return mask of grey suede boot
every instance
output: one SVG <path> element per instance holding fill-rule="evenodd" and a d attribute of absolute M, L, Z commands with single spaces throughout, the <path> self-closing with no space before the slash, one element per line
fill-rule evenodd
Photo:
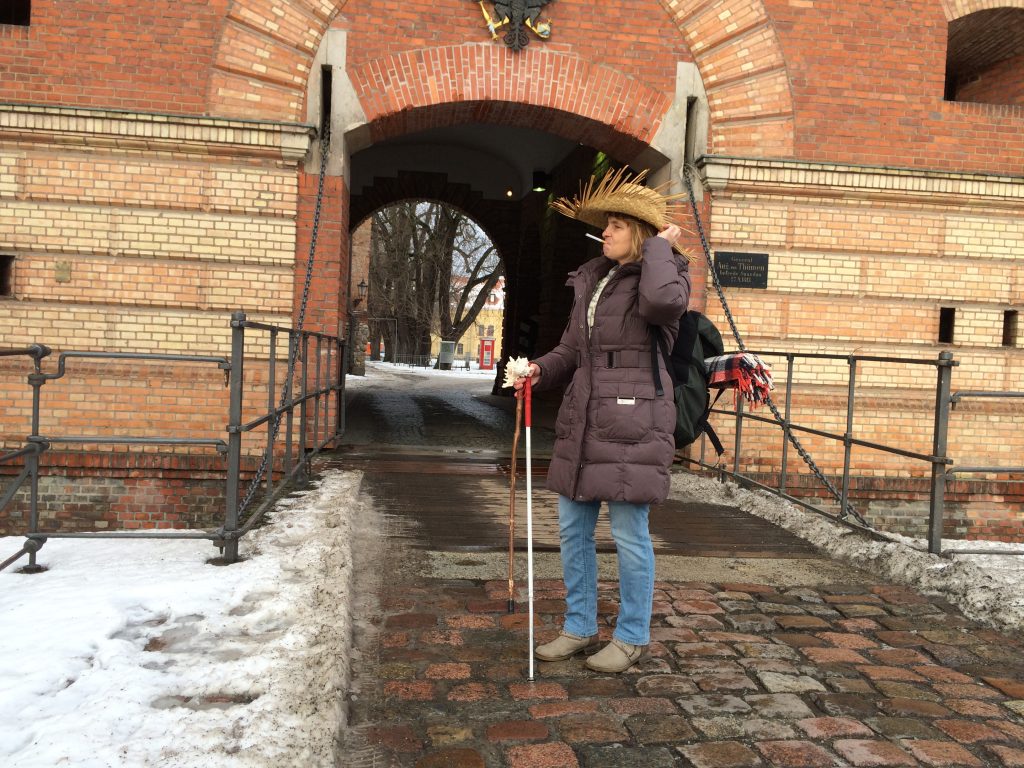
<path fill-rule="evenodd" d="M 591 653 L 597 651 L 598 641 L 597 636 L 585 637 L 579 637 L 562 631 L 555 640 L 537 647 L 534 652 L 536 658 L 545 661 L 558 661 L 567 659 L 580 652 Z"/>
<path fill-rule="evenodd" d="M 628 644 L 617 639 L 613 638 L 600 652 L 586 660 L 585 666 L 594 671 L 610 673 L 619 673 L 628 669 L 640 659 L 646 646 Z"/>

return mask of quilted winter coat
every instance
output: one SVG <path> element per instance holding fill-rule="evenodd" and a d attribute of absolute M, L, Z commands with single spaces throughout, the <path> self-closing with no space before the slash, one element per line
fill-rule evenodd
<path fill-rule="evenodd" d="M 657 396 L 652 371 L 652 326 L 656 326 L 670 350 L 677 334 L 679 319 L 688 307 L 690 278 L 686 261 L 675 255 L 665 238 L 651 237 L 643 244 L 644 260 L 623 265 L 610 277 L 597 304 L 592 332 L 587 321 L 587 308 L 596 285 L 616 264 L 604 256 L 592 259 L 570 274 L 567 283 L 576 292 L 569 322 L 557 347 L 534 361 L 542 371 L 536 389 L 551 389 L 569 382 L 555 423 L 556 438 L 547 481 L 547 488 L 577 501 L 616 500 L 648 504 L 664 500 L 669 490 L 669 469 L 674 453 L 675 412 L 672 383 L 662 353 L 657 355 L 663 393 Z"/>

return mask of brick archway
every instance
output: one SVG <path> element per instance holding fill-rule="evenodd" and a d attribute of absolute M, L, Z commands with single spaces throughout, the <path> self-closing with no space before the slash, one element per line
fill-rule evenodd
<path fill-rule="evenodd" d="M 511 58 L 497 46 L 475 45 L 407 52 L 381 57 L 349 71 L 369 126 L 371 140 L 376 142 L 415 131 L 467 122 L 494 123 L 543 131 L 596 147 L 620 159 L 630 160 L 650 144 L 672 102 L 673 95 L 659 92 L 610 68 L 584 61 L 577 57 L 543 50 L 526 52 Z M 463 72 L 494 72 L 492 77 L 465 78 Z M 552 72 L 551 77 L 539 78 L 533 75 L 537 71 Z M 459 62 L 454 71 L 449 62 Z"/>
<path fill-rule="evenodd" d="M 978 11 L 1002 8 L 1019 8 L 1024 9 L 1024 0 L 943 0 L 942 4 L 947 21 L 952 21 Z"/>
<path fill-rule="evenodd" d="M 521 221 L 520 204 L 485 199 L 467 185 L 451 182 L 446 175 L 426 172 L 403 172 L 398 177 L 377 179 L 372 187 L 350 198 L 349 228 L 354 231 L 377 210 L 410 198 L 410 190 L 415 190 L 415 198 L 440 201 L 459 210 L 481 227 L 496 246 L 503 257 L 513 252 L 518 239 L 518 227 Z"/>
<path fill-rule="evenodd" d="M 374 84 L 358 96 L 370 120 L 389 118 L 379 126 L 394 125 L 400 111 L 435 105 L 444 100 L 472 111 L 480 99 L 521 102 L 570 111 L 610 126 L 618 133 L 646 143 L 652 138 L 671 104 L 672 94 L 656 93 L 618 72 L 567 53 L 536 46 L 512 57 L 502 46 L 475 43 L 414 50 L 376 58 L 374 72 L 367 63 L 351 74 L 358 87 Z M 785 157 L 792 153 L 794 130 L 793 107 L 782 49 L 761 0 L 661 0 L 670 18 L 693 53 L 709 99 L 713 152 Z M 311 62 L 331 21 L 348 0 L 232 0 L 228 8 L 211 75 L 207 103 L 210 114 L 291 121 L 304 121 L 304 97 Z M 523 84 L 520 75 L 554 71 L 560 76 L 534 77 L 538 84 L 525 97 L 511 86 Z M 415 66 L 415 71 L 433 76 L 425 83 L 410 82 L 401 66 Z M 469 59 L 477 66 L 469 93 L 460 75 Z M 382 95 L 381 78 L 398 87 L 391 93 Z M 563 89 L 571 89 L 582 102 L 566 99 Z M 580 78 L 590 87 L 585 94 L 579 86 Z"/>
<path fill-rule="evenodd" d="M 709 104 L 711 133 L 709 151 L 720 154 L 778 157 L 792 156 L 794 149 L 795 120 L 793 101 L 785 58 L 771 19 L 762 0 L 662 0 L 663 5 L 691 51 L 705 88 Z"/>
<path fill-rule="evenodd" d="M 398 177 L 377 179 L 372 187 L 350 198 L 349 228 L 354 231 L 377 210 L 410 198 L 410 190 L 415 190 L 415 198 L 440 201 L 459 210 L 479 224 L 494 241 L 500 240 L 499 233 L 503 226 L 514 227 L 519 220 L 518 203 L 488 200 L 465 184 L 452 182 L 443 174 L 418 171 L 400 173 Z"/>

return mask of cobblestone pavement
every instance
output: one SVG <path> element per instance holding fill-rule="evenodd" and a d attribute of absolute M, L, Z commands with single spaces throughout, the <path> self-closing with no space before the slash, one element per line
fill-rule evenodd
<path fill-rule="evenodd" d="M 730 558 L 695 558 L 687 571 L 673 571 L 659 553 L 659 572 L 678 580 L 657 582 L 650 652 L 635 669 L 617 676 L 586 671 L 582 659 L 536 664 L 535 679 L 528 682 L 526 607 L 522 580 L 516 614 L 507 613 L 507 582 L 472 579 L 466 570 L 438 568 L 436 531 L 468 525 L 460 516 L 422 523 L 429 514 L 442 515 L 467 494 L 488 495 L 457 486 L 480 478 L 450 473 L 448 497 L 438 496 L 427 511 L 423 476 L 394 474 L 393 482 L 411 487 L 421 506 L 410 501 L 403 521 L 389 515 L 367 527 L 375 535 L 353 547 L 357 562 L 353 680 L 339 766 L 417 768 L 707 768 L 865 766 L 1024 766 L 1024 641 L 969 622 L 954 607 L 829 561 L 787 559 L 785 553 L 760 561 L 773 566 L 730 581 L 722 573 Z M 389 424 L 405 413 L 408 427 L 391 442 L 408 443 L 408 434 L 425 441 L 456 418 L 447 402 L 475 415 L 477 406 L 397 379 L 392 389 L 367 391 L 351 413 L 351 423 L 386 399 Z M 557 634 L 565 601 L 561 581 L 541 578 L 535 582 L 536 642 L 544 642 Z M 616 583 L 602 580 L 601 618 L 608 637 L 616 610 Z M 378 423 L 368 419 L 364 433 L 352 428 L 352 442 L 380 443 Z M 457 566 L 483 557 L 477 550 L 446 553 Z M 829 577 L 795 586 L 813 563 Z M 478 435 L 475 421 L 445 443 L 466 446 L 461 434 Z M 484 436 L 471 445 L 495 445 L 498 438 Z M 765 541 L 747 534 L 743 546 Z M 539 576 L 557 574 L 548 566 Z M 439 404 L 427 396 L 450 398 Z"/>
<path fill-rule="evenodd" d="M 357 546 L 354 651 L 347 728 L 338 765 L 347 768 L 618 768 L 796 766 L 1024 766 L 1024 650 L 1022 640 L 972 623 L 949 604 L 873 580 L 867 573 L 824 560 L 765 558 L 761 567 L 729 577 L 730 557 L 694 558 L 688 569 L 674 571 L 660 553 L 658 571 L 679 580 L 657 582 L 650 650 L 640 665 L 622 676 L 587 672 L 580 657 L 553 664 L 537 663 L 535 681 L 527 681 L 525 593 L 519 581 L 517 612 L 507 613 L 508 582 L 475 579 L 471 565 L 484 554 L 445 546 L 435 531 L 465 527 L 464 515 L 423 522 L 481 491 L 455 485 L 480 479 L 452 473 L 452 494 L 398 518 L 380 510 L 379 534 Z M 496 424 L 509 431 L 508 403 L 444 392 L 430 383 L 396 376 L 388 389 L 378 384 L 350 402 L 351 441 L 364 444 L 500 445 Z M 549 555 L 536 583 L 536 642 L 546 642 L 559 631 L 565 596 Z M 609 636 L 615 610 L 616 584 L 601 581 L 602 636 Z M 396 474 L 391 483 L 411 485 L 426 503 L 426 475 Z M 730 544 L 756 541 L 734 531 Z M 437 566 L 443 549 L 446 561 L 466 568 Z M 496 418 L 490 406 L 503 406 L 507 416 Z M 455 422 L 463 427 L 436 437 Z"/>
<path fill-rule="evenodd" d="M 1024 652 L 1020 640 L 973 624 L 952 608 L 902 587 L 869 583 L 811 589 L 744 583 L 658 582 L 650 647 L 642 663 L 623 675 L 601 675 L 585 670 L 581 657 L 558 663 L 536 662 L 535 681 L 527 681 L 527 606 L 507 614 L 507 582 L 404 578 L 389 568 L 380 580 L 377 608 L 357 676 L 359 693 L 351 704 L 350 765 L 544 768 L 572 766 L 591 768 L 805 766 L 1024 766 Z M 560 580 L 535 583 L 536 642 L 552 638 L 560 625 L 564 594 Z M 615 583 L 602 582 L 601 616 L 606 622 L 615 612 Z"/>

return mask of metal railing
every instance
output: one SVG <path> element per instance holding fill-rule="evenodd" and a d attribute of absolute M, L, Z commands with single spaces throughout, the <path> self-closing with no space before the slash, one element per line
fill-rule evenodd
<path fill-rule="evenodd" d="M 236 311 L 231 318 L 232 342 L 230 359 L 224 357 L 149 353 L 60 352 L 55 373 L 43 373 L 42 362 L 52 351 L 41 344 L 22 349 L 0 350 L 0 357 L 30 356 L 35 369 L 27 378 L 32 389 L 31 432 L 24 447 L 0 456 L 0 465 L 25 458 L 24 467 L 0 497 L 0 511 L 10 503 L 22 486 L 29 485 L 29 514 L 27 541 L 20 551 L 0 564 L 1 570 L 27 554 L 30 562 L 23 570 L 31 573 L 41 570 L 35 555 L 48 538 L 134 538 L 209 539 L 224 551 L 222 561 L 229 564 L 238 560 L 238 543 L 293 482 L 303 483 L 308 479 L 313 458 L 344 432 L 345 343 L 340 339 L 324 334 L 248 321 L 244 313 Z M 211 447 L 226 457 L 225 506 L 223 524 L 215 530 L 46 532 L 39 529 L 39 459 L 54 444 Z M 172 436 L 40 435 L 43 385 L 66 376 L 68 361 L 84 359 L 214 364 L 224 371 L 229 392 L 226 438 L 195 438 Z M 246 356 L 246 330 L 269 333 L 267 364 L 267 412 L 243 422 L 244 368 Z M 258 468 L 245 494 L 241 495 L 242 436 L 266 424 L 268 432 Z M 279 339 L 283 334 L 288 338 L 289 362 L 282 386 L 281 400 L 275 404 Z M 262 502 L 249 513 L 248 507 L 262 490 Z M 275 461 L 279 456 L 283 464 L 275 484 Z M 286 426 L 283 444 L 278 441 L 281 422 Z"/>
<path fill-rule="evenodd" d="M 928 537 L 928 552 L 940 554 L 944 512 L 946 480 L 953 461 L 947 454 L 949 415 L 954 400 L 951 396 L 952 369 L 959 365 L 950 352 L 943 352 L 934 360 L 855 355 L 760 351 L 753 353 L 763 358 L 784 358 L 786 362 L 785 389 L 785 402 L 781 420 L 745 411 L 743 397 L 737 397 L 734 411 L 716 407 L 712 413 L 734 417 L 733 471 L 706 462 L 706 440 L 701 439 L 699 459 L 683 459 L 700 467 L 733 477 L 742 484 L 751 485 L 778 495 L 802 507 L 860 529 L 874 529 L 847 519 L 846 511 L 849 506 L 852 450 L 855 446 L 879 451 L 926 463 L 930 469 Z M 925 453 L 855 438 L 853 433 L 855 412 L 858 363 L 873 363 L 930 367 L 936 370 L 935 399 L 932 435 L 932 453 Z M 840 361 L 847 364 L 847 406 L 844 432 L 836 433 L 797 423 L 791 420 L 795 364 L 797 360 Z M 789 467 L 789 449 L 794 433 L 812 435 L 843 444 L 843 469 L 840 492 L 837 497 L 840 513 L 835 516 L 826 510 L 787 492 L 787 475 Z M 742 472 L 740 468 L 744 424 L 748 420 L 780 427 L 782 442 L 777 484 L 773 486 L 761 482 Z"/>
<path fill-rule="evenodd" d="M 975 466 L 966 465 L 958 467 L 950 467 L 945 474 L 948 479 L 960 474 L 985 474 L 989 473 L 1004 474 L 1024 474 L 1024 465 L 998 466 L 989 466 L 981 465 Z M 949 397 L 949 410 L 955 410 L 958 404 L 967 398 L 984 399 L 1019 399 L 1024 398 L 1024 392 L 1014 391 L 997 392 L 989 391 L 969 391 L 958 391 Z M 983 554 L 987 555 L 1006 554 L 1020 555 L 1020 550 L 971 549 L 959 547 L 951 554 Z"/>
<path fill-rule="evenodd" d="M 394 357 L 391 361 L 396 365 L 414 368 L 429 368 L 433 367 L 435 359 L 429 355 L 399 354 Z"/>

